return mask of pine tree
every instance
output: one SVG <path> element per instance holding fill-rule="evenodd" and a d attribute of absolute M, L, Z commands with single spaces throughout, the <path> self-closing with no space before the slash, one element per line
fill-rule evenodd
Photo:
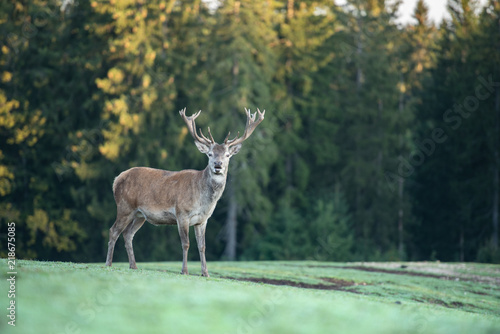
<path fill-rule="evenodd" d="M 318 154 L 326 153 L 316 149 L 319 142 L 315 142 L 316 126 L 324 119 L 318 110 L 320 102 L 315 99 L 315 76 L 328 56 L 320 51 L 321 46 L 334 32 L 333 16 L 326 2 L 320 2 L 308 3 L 289 0 L 279 3 L 282 15 L 277 17 L 277 29 L 279 42 L 275 48 L 279 58 L 273 90 L 280 134 L 277 138 L 278 145 L 283 149 L 274 179 L 280 188 L 280 192 L 291 201 L 288 205 L 300 205 L 304 201 L 303 194 L 306 190 L 313 163 L 308 159 Z M 323 12 L 317 13 L 320 8 Z"/>
<path fill-rule="evenodd" d="M 315 203 L 311 205 L 312 211 L 310 234 L 313 241 L 316 246 L 316 250 L 312 258 L 315 260 L 330 261 L 348 261 L 352 259 L 354 240 L 354 234 L 352 228 L 351 216 L 349 213 L 349 209 L 342 192 L 339 186 L 336 186 L 330 198 L 317 199 Z"/>
<path fill-rule="evenodd" d="M 268 129 L 273 127 L 273 112 L 271 108 L 271 97 L 269 88 L 272 78 L 275 59 L 269 46 L 276 40 L 271 24 L 272 9 L 266 1 L 224 1 L 215 13 L 215 24 L 211 33 L 210 52 L 207 56 L 206 67 L 210 80 L 209 114 L 210 122 L 217 124 L 217 128 L 235 132 L 242 127 L 244 120 L 241 116 L 244 108 L 268 110 L 265 121 L 245 144 L 241 152 L 232 159 L 226 190 L 222 200 L 223 205 L 227 205 L 227 213 L 222 237 L 226 242 L 223 257 L 232 261 L 237 258 L 238 230 L 238 216 L 244 215 L 246 221 L 264 221 L 268 219 L 271 206 L 269 198 L 264 195 L 263 191 L 269 180 L 268 170 L 274 161 L 275 147 L 272 141 L 272 134 Z"/>
<path fill-rule="evenodd" d="M 491 240 L 478 252 L 478 260 L 483 261 L 500 263 L 500 252 L 498 249 L 499 227 L 500 183 L 499 178 L 500 168 L 500 88 L 497 83 L 495 87 L 489 87 L 491 95 L 486 101 L 482 101 L 481 128 L 485 130 L 485 145 L 488 149 L 486 154 L 488 158 L 485 159 L 490 167 L 490 174 L 482 175 L 485 180 L 485 184 L 489 184 L 491 190 L 487 195 L 491 204 Z M 481 50 L 478 61 L 480 70 L 488 79 L 496 83 L 500 81 L 499 73 L 500 69 L 500 2 L 495 0 L 491 0 L 484 9 L 480 17 L 479 34 L 475 40 L 475 50 Z"/>
<path fill-rule="evenodd" d="M 418 205 L 416 212 L 422 222 L 417 238 L 418 242 L 427 241 L 420 247 L 424 257 L 434 254 L 439 259 L 464 261 L 475 259 L 485 226 L 491 226 L 487 212 L 491 212 L 492 198 L 492 176 L 493 156 L 486 133 L 493 134 L 494 114 L 493 94 L 481 95 L 483 83 L 491 72 L 485 71 L 482 65 L 485 46 L 480 44 L 481 29 L 476 10 L 478 1 L 450 1 L 449 7 L 452 18 L 450 25 L 442 24 L 440 46 L 436 67 L 432 74 L 432 82 L 422 96 L 431 96 L 419 109 L 420 126 L 418 142 L 428 141 L 434 131 L 443 131 L 443 141 L 436 143 L 432 153 L 416 171 L 416 183 L 425 186 L 414 189 Z"/>
<path fill-rule="evenodd" d="M 422 103 L 422 95 L 424 86 L 430 83 L 430 69 L 435 65 L 435 56 L 434 52 L 437 35 L 436 29 L 429 19 L 429 9 L 423 0 L 418 0 L 414 12 L 415 24 L 410 24 L 406 26 L 400 41 L 400 63 L 399 67 L 400 77 L 398 85 L 399 94 L 398 111 L 395 128 L 399 136 L 398 141 L 395 145 L 394 155 L 398 157 L 398 164 L 394 164 L 391 171 L 386 171 L 387 182 L 393 192 L 397 192 L 398 196 L 398 250 L 399 258 L 404 259 L 408 254 L 408 236 L 413 234 L 407 232 L 419 227 L 416 225 L 412 226 L 408 223 L 416 222 L 412 216 L 410 204 L 413 200 L 412 191 L 408 186 L 413 180 L 412 175 L 401 174 L 403 168 L 402 164 L 407 162 L 410 156 L 420 149 L 413 141 L 414 134 L 412 130 L 416 122 L 414 118 L 415 111 Z"/>
<path fill-rule="evenodd" d="M 398 211 L 393 209 L 398 207 L 398 193 L 393 191 L 388 187 L 385 172 L 392 169 L 397 159 L 399 132 L 396 128 L 398 124 L 400 92 L 398 88 L 400 80 L 400 70 L 398 66 L 400 33 L 394 23 L 396 8 L 388 5 L 383 1 L 350 1 L 344 10 L 346 14 L 339 13 L 339 19 L 344 27 L 343 32 L 331 40 L 337 44 L 337 57 L 332 63 L 332 76 L 329 86 L 334 88 L 338 95 L 330 94 L 335 99 L 328 99 L 326 105 L 332 105 L 336 110 L 335 122 L 339 125 L 333 141 L 343 144 L 339 147 L 337 177 L 352 211 L 353 227 L 355 231 L 356 251 L 361 258 L 371 257 L 375 254 L 391 257 L 396 253 L 397 245 L 394 241 L 398 239 Z"/>
<path fill-rule="evenodd" d="M 69 135 L 87 121 L 87 116 L 95 105 L 92 101 L 87 100 L 95 72 L 88 69 L 92 62 L 99 62 L 91 55 L 96 45 L 92 39 L 82 44 L 82 36 L 87 36 L 84 27 L 84 17 L 89 11 L 87 4 L 82 4 L 76 12 L 73 4 L 62 8 L 58 1 L 13 2 L 10 8 L 2 7 L 2 14 L 7 14 L 9 19 L 3 21 L 2 29 L 8 37 L 1 51 L 6 55 L 2 78 L 5 85 L 2 89 L 7 102 L 2 119 L 6 123 L 2 131 L 3 151 L 2 164 L 12 171 L 9 193 L 3 202 L 11 215 L 16 219 L 19 244 L 19 256 L 47 258 L 53 257 L 68 258 L 87 234 L 77 220 L 78 215 L 71 194 L 74 178 L 63 163 L 70 155 L 78 158 Z"/>

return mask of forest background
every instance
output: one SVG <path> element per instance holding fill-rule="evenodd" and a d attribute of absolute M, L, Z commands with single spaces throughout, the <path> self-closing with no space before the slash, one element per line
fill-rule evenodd
<path fill-rule="evenodd" d="M 349 0 L 339 7 L 334 1 L 298 1 L 294 0 L 230 1 L 120 0 L 98 1 L 13 0 L 0 3 L 0 256 L 7 257 L 7 223 L 16 222 L 17 257 L 103 263 L 105 259 L 108 233 L 116 213 L 111 187 L 115 176 L 134 165 L 174 170 L 204 168 L 208 159 L 198 152 L 177 111 L 187 106 L 187 115 L 203 109 L 196 123 L 203 129 L 210 125 L 216 141 L 245 128 L 244 108 L 266 110 L 266 119 L 231 162 L 227 188 L 207 228 L 207 260 L 426 260 L 500 262 L 498 245 L 500 141 L 500 0 L 489 0 L 484 7 L 474 0 L 448 0 L 450 18 L 437 26 L 430 21 L 425 1 L 418 1 L 411 24 L 397 23 L 399 1 Z M 137 235 L 134 244 L 138 261 L 180 260 L 181 250 L 177 229 L 145 225 Z M 116 260 L 126 260 L 125 247 L 117 247 Z"/>

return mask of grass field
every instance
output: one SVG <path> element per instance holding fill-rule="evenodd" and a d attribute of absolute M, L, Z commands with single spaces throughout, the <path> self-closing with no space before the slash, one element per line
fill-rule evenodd
<path fill-rule="evenodd" d="M 500 266 L 463 263 L 450 264 L 421 262 L 396 263 L 258 262 L 209 262 L 211 278 L 200 277 L 199 262 L 190 262 L 191 276 L 178 275 L 182 263 L 138 263 L 139 271 L 128 270 L 128 264 L 118 263 L 107 269 L 103 264 L 82 264 L 55 262 L 17 261 L 16 294 L 16 327 L 8 326 L 7 309 L 8 302 L 7 261 L 1 258 L 0 264 L 2 279 L 0 283 L 1 306 L 0 333 L 226 333 L 493 333 L 500 333 Z"/>

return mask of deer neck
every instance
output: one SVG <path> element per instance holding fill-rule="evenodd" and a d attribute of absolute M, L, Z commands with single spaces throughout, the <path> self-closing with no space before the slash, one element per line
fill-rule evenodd
<path fill-rule="evenodd" d="M 217 201 L 221 196 L 224 190 L 226 182 L 227 174 L 219 175 L 213 174 L 211 170 L 208 165 L 203 171 L 203 179 L 205 184 L 208 197 L 212 200 Z"/>

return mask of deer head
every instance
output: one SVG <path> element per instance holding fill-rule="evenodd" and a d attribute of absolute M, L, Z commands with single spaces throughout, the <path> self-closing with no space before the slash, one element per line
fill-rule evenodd
<path fill-rule="evenodd" d="M 222 144 L 216 143 L 211 133 L 210 128 L 208 128 L 208 132 L 210 139 L 204 136 L 200 128 L 198 136 L 196 129 L 195 119 L 200 115 L 201 110 L 189 117 L 185 115 L 186 108 L 179 111 L 179 112 L 186 124 L 189 131 L 195 140 L 195 144 L 200 152 L 206 154 L 209 159 L 208 167 L 212 174 L 218 176 L 226 176 L 230 158 L 240 151 L 242 143 L 252 134 L 255 129 L 264 119 L 265 109 L 262 113 L 258 108 L 258 118 L 256 119 L 257 111 L 253 115 L 249 109 L 244 108 L 247 115 L 247 121 L 245 130 L 243 136 L 239 137 L 239 131 L 236 138 L 229 140 L 230 131 Z"/>

